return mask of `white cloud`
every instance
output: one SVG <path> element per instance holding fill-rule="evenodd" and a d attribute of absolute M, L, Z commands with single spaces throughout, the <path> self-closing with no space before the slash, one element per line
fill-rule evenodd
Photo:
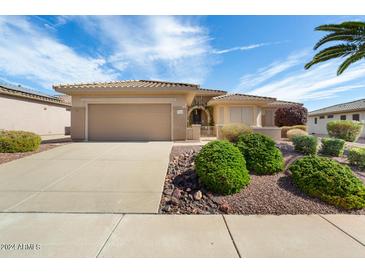
<path fill-rule="evenodd" d="M 248 45 L 235 47 L 219 50 L 215 49 L 212 50 L 213 55 L 214 54 L 223 54 L 232 52 L 237 51 L 245 51 L 262 47 L 267 46 L 273 45 L 280 44 L 287 42 L 288 41 L 277 41 L 279 42 L 274 42 L 260 43 Z"/>
<path fill-rule="evenodd" d="M 200 83 L 204 81 L 214 61 L 209 55 L 211 51 L 210 38 L 206 29 L 186 18 L 167 16 L 151 16 L 133 18 L 129 17 L 120 17 L 109 16 L 105 17 L 87 17 L 77 18 L 83 27 L 98 39 L 102 43 L 112 49 L 111 56 L 106 60 L 117 69 L 124 69 L 128 68 L 136 78 L 149 78 L 193 82 Z"/>
<path fill-rule="evenodd" d="M 117 77 L 116 72 L 104 67 L 106 60 L 102 58 L 95 58 L 79 54 L 69 47 L 63 44 L 46 32 L 40 29 L 23 17 L 4 16 L 0 18 L 0 70 L 3 74 L 11 76 L 23 77 L 37 83 L 45 88 L 50 89 L 53 84 L 67 82 L 94 81 L 98 81 L 111 80 Z"/>
<path fill-rule="evenodd" d="M 283 61 L 277 61 L 272 63 L 265 67 L 261 68 L 255 73 L 245 75 L 240 78 L 240 82 L 236 89 L 237 90 L 250 90 L 254 87 L 259 85 L 281 73 L 301 63 L 303 58 L 308 54 L 305 50 L 300 52 L 289 55 L 287 59 Z"/>
<path fill-rule="evenodd" d="M 336 71 L 341 60 L 333 60 L 313 67 L 309 70 L 304 70 L 304 65 L 311 57 L 314 52 L 306 53 L 304 52 L 297 54 L 292 54 L 284 60 L 276 62 L 264 68 L 258 70 L 257 73 L 247 74 L 242 77 L 238 87 L 241 90 L 256 95 L 276 97 L 283 100 L 305 101 L 317 99 L 322 99 L 335 97 L 340 93 L 359 88 L 365 87 L 365 80 L 362 75 L 365 75 L 365 63 L 361 62 L 352 66 L 340 76 L 336 76 Z"/>

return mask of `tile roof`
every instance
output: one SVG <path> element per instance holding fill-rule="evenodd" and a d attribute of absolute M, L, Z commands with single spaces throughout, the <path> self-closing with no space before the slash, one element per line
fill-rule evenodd
<path fill-rule="evenodd" d="M 198 90 L 203 92 L 204 93 L 209 92 L 207 93 L 220 94 L 225 94 L 228 92 L 226 91 L 214 89 L 198 88 Z"/>
<path fill-rule="evenodd" d="M 304 104 L 290 101 L 277 100 L 273 102 L 272 102 L 267 105 L 275 107 L 282 106 L 295 105 L 299 105 L 301 106 Z"/>
<path fill-rule="evenodd" d="M 274 101 L 277 99 L 272 97 L 267 97 L 252 95 L 237 93 L 229 93 L 231 94 L 227 94 L 219 96 L 212 98 L 213 101 L 218 101 L 237 100 L 265 100 Z"/>
<path fill-rule="evenodd" d="M 198 89 L 200 85 L 194 84 L 174 82 L 161 81 L 149 80 L 119 80 L 121 81 L 99 82 L 85 83 L 63 84 L 53 85 L 53 89 L 62 88 L 171 88 L 175 87 L 182 88 L 194 88 Z"/>
<path fill-rule="evenodd" d="M 61 99 L 56 96 L 52 96 L 20 86 L 10 84 L 6 83 L 0 83 L 0 94 L 4 94 L 10 96 L 18 97 L 27 98 L 34 100 L 45 102 L 47 102 L 60 105 L 69 106 L 72 104 Z"/>
<path fill-rule="evenodd" d="M 365 110 L 365 99 L 361 99 L 359 100 L 353 101 L 334 105 L 309 112 L 310 117 L 311 116 L 329 113 L 334 113 L 349 112 L 356 111 Z"/>

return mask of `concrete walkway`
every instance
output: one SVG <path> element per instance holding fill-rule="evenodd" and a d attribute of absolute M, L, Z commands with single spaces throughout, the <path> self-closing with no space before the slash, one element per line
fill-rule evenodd
<path fill-rule="evenodd" d="M 293 215 L 271 216 L 213 215 L 160 215 L 138 214 L 94 214 L 0 213 L 0 257 L 228 257 L 232 258 L 265 257 L 365 257 L 365 216 L 347 215 Z"/>
<path fill-rule="evenodd" d="M 0 165 L 0 212 L 32 212 L 97 213 L 157 213 L 159 205 L 170 154 L 172 142 L 120 142 L 96 143 L 89 142 L 85 143 L 74 143 L 56 148 L 24 158 Z"/>

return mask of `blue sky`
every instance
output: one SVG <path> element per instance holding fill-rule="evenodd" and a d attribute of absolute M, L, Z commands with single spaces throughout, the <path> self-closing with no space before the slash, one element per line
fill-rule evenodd
<path fill-rule="evenodd" d="M 364 20 L 360 17 L 338 16 L 163 16 L 103 16 L 33 16 L 25 17 L 3 16 L 0 19 L 0 80 L 23 85 L 53 95 L 52 84 L 63 83 L 136 79 L 151 79 L 197 83 L 204 87 L 244 93 L 275 97 L 279 99 L 303 102 L 309 110 L 365 97 L 365 60 L 351 67 L 340 77 L 336 76 L 336 71 L 339 61 L 331 61 L 314 67 L 308 71 L 304 70 L 303 66 L 314 54 L 312 47 L 323 34 L 313 30 L 318 24 L 337 23 L 347 20 Z"/>

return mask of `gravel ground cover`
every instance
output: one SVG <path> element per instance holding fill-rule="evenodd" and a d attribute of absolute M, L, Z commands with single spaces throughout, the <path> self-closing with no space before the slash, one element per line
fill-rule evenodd
<path fill-rule="evenodd" d="M 273 175 L 259 176 L 252 174 L 250 184 L 240 192 L 232 195 L 223 196 L 214 194 L 208 191 L 201 186 L 194 170 L 194 159 L 201 147 L 199 146 L 174 146 L 170 156 L 170 162 L 165 180 L 164 189 L 160 205 L 160 213 L 171 214 L 273 214 L 277 215 L 284 214 L 365 214 L 365 209 L 359 210 L 343 210 L 327 204 L 318 199 L 309 197 L 296 188 L 286 171 Z M 295 152 L 290 142 L 282 141 L 277 144 L 284 156 L 286 167 L 301 155 Z M 356 175 L 365 182 L 365 172 L 352 168 Z M 332 158 L 342 163 L 347 164 L 346 157 L 334 157 Z"/>
<path fill-rule="evenodd" d="M 52 149 L 68 143 L 48 143 L 46 144 L 41 144 L 38 150 L 32 152 L 14 153 L 0 153 L 0 164 L 1 164 L 15 160 L 31 155 L 37 153 Z"/>

